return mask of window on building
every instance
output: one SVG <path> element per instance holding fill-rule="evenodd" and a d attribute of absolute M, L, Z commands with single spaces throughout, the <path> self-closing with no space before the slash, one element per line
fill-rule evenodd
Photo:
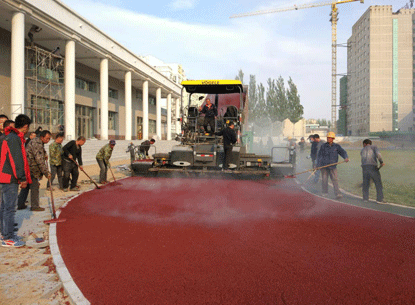
<path fill-rule="evenodd" d="M 109 97 L 114 99 L 118 99 L 118 90 L 117 90 L 110 88 L 109 89 Z"/>
<path fill-rule="evenodd" d="M 87 138 L 92 138 L 94 135 L 94 129 L 95 113 L 96 109 L 94 108 L 82 105 L 76 105 L 75 108 L 75 117 L 76 119 L 75 124 L 75 128 L 76 136 L 83 136 Z"/>
<path fill-rule="evenodd" d="M 156 101 L 155 97 L 149 96 L 149 105 L 156 105 Z"/>
<path fill-rule="evenodd" d="M 117 112 L 108 111 L 108 129 L 111 130 L 116 130 L 117 118 Z"/>
<path fill-rule="evenodd" d="M 64 124 L 64 105 L 62 101 L 32 95 L 31 97 L 30 104 L 26 108 L 26 112 L 33 122 L 33 124 L 44 125 L 49 125 L 48 128 L 52 130 L 55 125 Z"/>
<path fill-rule="evenodd" d="M 89 81 L 76 77 L 76 88 L 78 88 L 83 90 L 92 92 L 96 93 L 97 91 L 97 83 L 95 82 Z"/>
<path fill-rule="evenodd" d="M 92 92 L 97 93 L 97 83 L 95 82 L 89 82 L 88 89 L 91 93 Z"/>
<path fill-rule="evenodd" d="M 149 119 L 149 131 L 150 135 L 151 133 L 155 134 L 156 132 L 156 120 L 153 120 Z"/>
<path fill-rule="evenodd" d="M 64 81 L 64 72 L 60 70 L 58 72 L 59 77 L 58 75 L 59 79 L 59 83 L 62 83 L 63 85 Z"/>
<path fill-rule="evenodd" d="M 141 102 L 142 100 L 142 92 L 138 90 L 136 92 L 136 99 Z"/>

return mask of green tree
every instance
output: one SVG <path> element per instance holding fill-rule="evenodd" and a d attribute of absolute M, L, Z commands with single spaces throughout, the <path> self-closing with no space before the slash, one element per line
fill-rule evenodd
<path fill-rule="evenodd" d="M 267 83 L 266 102 L 266 106 L 268 110 L 269 116 L 272 120 L 273 119 L 275 118 L 274 111 L 275 113 L 275 108 L 277 104 L 276 84 L 275 80 L 268 78 Z"/>
<path fill-rule="evenodd" d="M 242 70 L 243 69 L 240 69 L 237 76 L 236 75 L 235 80 L 240 80 L 242 84 L 244 84 L 243 80 L 244 78 L 244 74 Z"/>
<path fill-rule="evenodd" d="M 317 122 L 319 125 L 320 126 L 328 126 L 329 124 L 329 122 L 325 119 L 318 119 Z"/>
<path fill-rule="evenodd" d="M 288 118 L 294 123 L 298 122 L 302 118 L 303 112 L 303 107 L 300 103 L 300 97 L 296 86 L 290 77 L 288 83 L 288 89 L 285 88 L 285 82 L 281 75 L 277 80 L 268 78 L 267 82 L 267 87 L 266 89 L 262 83 L 257 84 L 255 75 L 250 75 L 248 89 L 249 111 L 250 121 L 262 125 L 262 123 L 269 123 L 270 119 L 273 122 L 277 121 L 281 122 Z M 235 79 L 239 79 L 243 83 L 244 72 L 240 69 L 239 72 Z"/>
<path fill-rule="evenodd" d="M 304 112 L 304 107 L 301 105 L 300 100 L 300 95 L 298 94 L 298 90 L 296 86 L 290 77 L 288 81 L 288 88 L 286 93 L 287 97 L 288 112 L 288 116 L 287 116 L 293 124 L 297 123 L 302 117 Z"/>
<path fill-rule="evenodd" d="M 268 116 L 268 113 L 265 96 L 265 88 L 261 82 L 257 87 L 257 96 L 256 94 L 257 99 L 255 104 L 253 108 L 253 116 L 254 120 L 256 123 L 261 125 L 262 122 L 267 121 L 265 120 Z"/>
<path fill-rule="evenodd" d="M 276 101 L 274 106 L 272 110 L 273 115 L 273 119 L 283 122 L 281 121 L 285 120 L 288 116 L 288 101 L 286 93 L 285 84 L 284 80 L 281 75 L 275 82 L 275 89 Z"/>
<path fill-rule="evenodd" d="M 257 90 L 256 79 L 255 75 L 250 75 L 250 81 L 248 87 L 248 104 L 250 115 L 253 115 L 253 110 L 257 102 Z"/>

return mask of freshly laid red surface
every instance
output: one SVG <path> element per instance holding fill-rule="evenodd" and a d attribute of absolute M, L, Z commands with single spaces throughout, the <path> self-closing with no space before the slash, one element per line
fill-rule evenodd
<path fill-rule="evenodd" d="M 60 215 L 67 222 L 57 224 L 58 242 L 64 260 L 74 280 L 85 296 L 93 304 L 415 304 L 415 245 L 415 223 L 414 219 L 359 208 L 318 198 L 302 191 L 292 180 L 277 182 L 265 181 L 194 179 L 144 178 L 135 177 L 120 181 L 119 185 L 108 185 L 102 189 L 86 193 L 72 200 Z"/>

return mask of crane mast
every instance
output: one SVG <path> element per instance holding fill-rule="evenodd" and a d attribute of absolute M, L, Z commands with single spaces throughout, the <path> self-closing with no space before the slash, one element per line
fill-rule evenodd
<path fill-rule="evenodd" d="M 349 3 L 359 1 L 364 4 L 364 0 L 332 0 L 332 1 L 316 3 L 299 5 L 300 6 L 295 5 L 292 7 L 276 9 L 264 10 L 247 13 L 233 15 L 229 18 L 236 18 L 253 16 L 265 14 L 277 13 L 295 10 L 311 8 L 324 6 L 331 5 L 331 19 L 330 19 L 332 27 L 332 79 L 331 102 L 331 121 L 332 125 L 331 130 L 336 131 L 337 125 L 337 32 L 338 10 L 337 5 L 340 4 Z"/>
<path fill-rule="evenodd" d="M 337 103 L 337 22 L 338 18 L 337 17 L 338 13 L 337 11 L 337 7 L 334 3 L 332 6 L 331 18 L 332 30 L 332 81 L 331 104 L 331 127 L 330 129 L 336 132 L 337 130 L 337 107 L 336 109 Z"/>

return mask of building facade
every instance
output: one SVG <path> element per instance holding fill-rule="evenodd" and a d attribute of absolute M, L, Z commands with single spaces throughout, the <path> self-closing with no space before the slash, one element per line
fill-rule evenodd
<path fill-rule="evenodd" d="M 74 139 L 79 136 L 92 137 L 103 139 L 131 139 L 156 137 L 170 140 L 172 127 L 175 132 L 179 133 L 180 125 L 172 123 L 179 115 L 179 108 L 171 106 L 180 103 L 181 86 L 117 42 L 58 0 L 9 0 L 0 2 L 0 112 L 13 118 L 22 112 L 29 115 L 34 122 L 33 126 L 41 126 L 56 133 L 60 124 L 64 126 L 67 140 Z M 161 109 L 161 99 L 166 99 L 166 112 Z"/>
<path fill-rule="evenodd" d="M 347 102 L 347 130 L 349 135 L 366 135 L 370 132 L 393 131 L 414 131 L 414 70 L 414 17 L 415 9 L 403 9 L 393 13 L 391 4 L 382 6 L 371 6 L 352 27 L 352 35 L 348 41 L 348 61 Z"/>
<path fill-rule="evenodd" d="M 148 56 L 142 57 L 142 59 L 157 70 L 168 78 L 175 83 L 180 85 L 183 81 L 187 80 L 186 77 L 185 72 L 181 64 L 175 63 L 165 63 L 161 60 L 153 56 L 149 55 Z"/>
<path fill-rule="evenodd" d="M 347 80 L 348 80 L 347 76 L 343 76 L 340 80 L 340 103 L 339 118 L 337 124 L 337 132 L 338 134 L 347 135 L 347 124 L 346 126 L 347 118 Z"/>

